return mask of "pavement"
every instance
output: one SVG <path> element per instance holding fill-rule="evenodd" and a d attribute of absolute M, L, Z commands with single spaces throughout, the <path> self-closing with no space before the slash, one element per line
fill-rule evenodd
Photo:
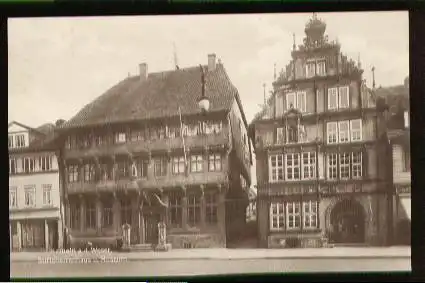
<path fill-rule="evenodd" d="M 65 258 L 69 257 L 76 258 L 95 257 L 103 255 L 112 258 L 128 261 L 170 260 L 204 260 L 208 259 L 223 260 L 271 259 L 321 259 L 336 259 L 340 258 L 343 259 L 380 258 L 387 259 L 406 258 L 410 259 L 411 255 L 411 246 L 397 246 L 395 247 L 348 247 L 318 248 L 312 249 L 308 248 L 296 249 L 229 249 L 221 248 L 199 249 L 177 249 L 164 252 L 147 251 L 133 252 L 122 252 L 98 253 L 87 252 L 80 254 L 66 254 L 55 252 L 14 252 L 10 253 L 10 259 L 12 263 L 17 262 L 38 262 L 42 259 L 51 258 Z"/>

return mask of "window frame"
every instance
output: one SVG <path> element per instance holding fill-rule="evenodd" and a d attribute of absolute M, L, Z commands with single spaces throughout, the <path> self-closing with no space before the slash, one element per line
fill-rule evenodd
<path fill-rule="evenodd" d="M 285 180 L 288 181 L 295 181 L 300 180 L 301 176 L 301 168 L 300 153 L 296 152 L 298 153 L 286 153 L 285 156 L 285 166 L 286 170 L 285 174 L 286 176 Z M 290 166 L 288 163 L 288 157 L 291 156 L 291 159 L 292 163 Z M 298 170 L 298 178 L 295 176 L 296 170 L 297 168 Z M 289 178 L 290 174 L 293 177 Z"/>
<path fill-rule="evenodd" d="M 301 229 L 301 220 L 302 222 L 301 215 L 301 206 L 300 202 L 287 202 L 286 205 L 286 216 L 287 222 L 286 224 L 287 230 L 296 230 Z M 290 212 L 290 207 L 292 207 L 292 212 Z M 298 209 L 298 212 L 295 211 Z"/>
<path fill-rule="evenodd" d="M 39 170 L 44 172 L 53 170 L 52 165 L 53 164 L 52 159 L 53 159 L 51 155 L 46 155 L 44 156 L 40 156 L 39 159 Z"/>
<path fill-rule="evenodd" d="M 8 147 L 9 149 L 14 148 L 14 135 L 8 135 Z"/>
<path fill-rule="evenodd" d="M 42 185 L 43 193 L 43 206 L 53 206 L 52 191 L 52 185 L 50 184 L 44 184 Z M 46 200 L 48 199 L 49 201 Z"/>
<path fill-rule="evenodd" d="M 203 155 L 199 154 L 195 155 L 190 155 L 190 172 L 193 173 L 200 173 L 204 171 L 203 164 L 204 160 Z"/>
<path fill-rule="evenodd" d="M 18 173 L 17 158 L 13 157 L 9 157 L 9 175 L 14 175 Z M 13 171 L 12 169 L 13 167 Z"/>
<path fill-rule="evenodd" d="M 113 201 L 112 201 L 109 199 L 103 199 L 102 202 L 102 218 L 101 220 L 102 228 L 109 228 L 113 226 L 113 216 L 114 218 L 113 209 Z"/>
<path fill-rule="evenodd" d="M 338 87 L 331 87 L 327 89 L 328 91 L 327 90 L 328 106 L 328 110 L 337 110 L 338 108 L 338 104 L 339 100 L 338 95 Z M 334 101 L 334 105 L 333 106 L 332 101 Z"/>
<path fill-rule="evenodd" d="M 286 222 L 285 203 L 283 202 L 271 202 L 269 208 L 270 229 L 270 231 L 281 231 L 286 229 Z"/>
<path fill-rule="evenodd" d="M 354 119 L 350 120 L 350 141 L 353 142 L 358 142 L 363 140 L 362 132 L 363 130 L 362 123 L 362 119 Z M 353 129 L 353 124 L 355 123 L 358 122 L 359 128 L 355 129 Z"/>
<path fill-rule="evenodd" d="M 13 187 L 9 187 L 9 208 L 17 208 L 18 206 L 18 191 L 16 186 L 11 186 Z M 14 202 L 13 202 L 12 200 L 14 200 Z M 14 203 L 14 205 L 12 204 Z"/>
<path fill-rule="evenodd" d="M 314 152 L 302 152 L 301 155 L 301 163 L 302 168 L 301 177 L 302 180 L 311 180 L 316 178 L 316 167 L 317 161 L 316 152 L 312 151 Z M 306 169 L 307 167 L 307 172 L 309 172 L 308 177 L 305 176 Z M 307 158 L 308 162 L 306 163 L 305 161 Z"/>
<path fill-rule="evenodd" d="M 338 128 L 337 126 L 338 134 L 337 143 L 349 143 L 351 140 L 350 121 L 348 120 L 344 120 L 342 121 L 338 121 Z M 345 131 L 341 130 L 342 126 L 343 124 L 346 128 L 346 130 Z"/>
<path fill-rule="evenodd" d="M 34 185 L 28 185 L 24 186 L 24 206 L 28 208 L 29 207 L 36 207 L 36 186 Z M 30 203 L 31 201 L 32 199 L 32 204 Z M 31 198 L 29 197 L 32 196 Z"/>
<path fill-rule="evenodd" d="M 303 223 L 303 229 L 310 230 L 319 228 L 318 227 L 318 201 L 312 200 L 308 201 L 304 201 L 302 204 L 303 212 L 302 210 L 303 220 L 302 219 Z M 313 221 L 315 225 L 311 225 Z M 306 211 L 306 208 L 308 208 L 308 211 Z M 307 223 L 307 218 L 308 220 L 308 226 Z"/>
<path fill-rule="evenodd" d="M 184 156 L 174 156 L 171 161 L 172 165 L 172 174 L 175 175 L 180 175 L 185 174 L 185 165 Z"/>
<path fill-rule="evenodd" d="M 15 148 L 22 148 L 26 146 L 25 141 L 25 135 L 23 134 L 17 134 L 13 135 L 15 136 Z"/>
<path fill-rule="evenodd" d="M 222 171 L 222 155 L 218 153 L 213 153 L 208 155 L 208 168 L 209 172 L 218 172 Z"/>
<path fill-rule="evenodd" d="M 331 122 L 327 122 L 326 125 L 326 139 L 328 144 L 337 144 L 338 142 L 339 137 L 338 128 L 338 122 L 333 121 Z M 334 137 L 334 139 L 331 139 L 331 137 Z"/>
<path fill-rule="evenodd" d="M 285 94 L 286 110 L 287 111 L 291 109 L 290 100 L 289 98 L 292 97 L 291 101 L 292 100 L 293 100 L 293 104 L 292 104 L 294 109 L 295 109 L 297 104 L 296 97 L 296 92 L 289 92 Z"/>
<path fill-rule="evenodd" d="M 74 164 L 71 164 L 67 166 L 68 176 L 68 183 L 74 183 L 79 182 L 80 174 L 79 170 L 80 168 L 79 166 Z"/>
<path fill-rule="evenodd" d="M 126 132 L 122 131 L 118 132 L 116 132 L 115 135 L 115 143 L 118 144 L 126 143 L 127 139 L 127 137 Z"/>
<path fill-rule="evenodd" d="M 363 155 L 361 151 L 357 152 L 352 152 L 351 155 L 351 175 L 352 179 L 357 179 L 362 178 L 363 174 Z M 359 162 L 354 162 L 355 158 L 354 158 L 357 153 L 359 157 Z M 359 175 L 354 173 L 358 171 L 359 173 Z"/>
<path fill-rule="evenodd" d="M 306 107 L 307 93 L 306 91 L 297 91 L 296 94 L 296 106 L 299 111 L 303 113 L 307 112 L 306 111 Z M 301 106 L 300 104 L 300 97 L 303 97 L 302 101 L 303 101 L 302 105 Z M 300 109 L 300 105 L 301 107 Z"/>
<path fill-rule="evenodd" d="M 311 78 L 315 77 L 317 73 L 316 72 L 316 61 L 308 61 L 307 63 L 306 61 L 305 68 L 306 74 L 306 78 Z"/>
<path fill-rule="evenodd" d="M 349 90 L 349 86 L 339 86 L 338 89 L 338 109 L 346 109 L 350 107 L 350 99 Z M 343 101 L 342 97 L 343 92 L 345 95 L 346 100 L 345 102 L 347 103 L 342 103 Z M 345 90 L 345 92 L 340 91 L 342 90 Z"/>
<path fill-rule="evenodd" d="M 337 180 L 338 178 L 339 173 L 338 170 L 338 154 L 336 153 L 328 153 L 326 158 L 327 166 L 327 180 Z M 334 161 L 335 164 L 331 164 L 331 161 Z M 331 160 L 331 157 L 335 157 L 333 158 Z M 331 170 L 335 170 L 335 171 L 331 171 Z M 332 172 L 332 174 L 330 173 Z M 333 159 L 335 160 L 332 160 Z"/>
<path fill-rule="evenodd" d="M 285 159 L 284 154 L 273 154 L 269 155 L 269 180 L 271 183 L 280 182 L 285 180 Z M 275 165 L 273 165 L 273 158 L 274 160 Z M 279 173 L 281 173 L 281 178 L 278 177 L 280 177 Z M 281 163 L 281 165 L 279 165 L 279 160 Z"/>
<path fill-rule="evenodd" d="M 207 191 L 204 196 L 205 200 L 205 220 L 206 224 L 210 225 L 214 225 L 218 223 L 218 192 L 214 191 Z"/>
<path fill-rule="evenodd" d="M 316 75 L 319 76 L 326 76 L 327 72 L 326 71 L 326 60 L 321 59 L 316 61 Z M 323 71 L 322 69 L 318 66 L 322 66 L 323 67 Z"/>
<path fill-rule="evenodd" d="M 86 200 L 85 205 L 85 228 L 88 229 L 96 229 L 97 227 L 97 219 L 96 206 L 96 202 L 93 200 Z"/>
<path fill-rule="evenodd" d="M 194 227 L 198 226 L 201 222 L 201 199 L 199 194 L 197 193 L 188 193 L 187 196 L 187 224 L 192 227 Z M 194 200 L 192 204 L 191 200 Z"/>
<path fill-rule="evenodd" d="M 168 196 L 168 203 L 169 207 L 168 212 L 168 225 L 170 225 L 170 227 L 177 228 L 181 228 L 183 225 L 183 193 L 178 191 L 172 191 Z"/>
<path fill-rule="evenodd" d="M 23 167 L 23 172 L 28 174 L 30 173 L 34 173 L 36 171 L 35 168 L 35 158 L 33 157 L 25 157 L 22 159 Z M 28 164 L 26 164 L 26 161 L 28 161 Z"/>
<path fill-rule="evenodd" d="M 163 177 L 167 176 L 167 163 L 168 163 L 166 158 L 160 157 L 162 158 L 155 158 L 154 161 L 154 176 L 157 177 Z M 159 166 L 160 168 L 157 167 Z"/>
<path fill-rule="evenodd" d="M 338 163 L 339 167 L 339 178 L 342 180 L 349 180 L 351 176 L 351 154 L 348 152 L 343 152 L 339 153 Z M 348 175 L 344 175 L 343 177 L 343 170 L 347 170 L 346 171 Z"/>
<path fill-rule="evenodd" d="M 79 230 L 81 227 L 81 204 L 77 202 L 74 202 L 70 203 L 70 228 L 72 229 Z"/>

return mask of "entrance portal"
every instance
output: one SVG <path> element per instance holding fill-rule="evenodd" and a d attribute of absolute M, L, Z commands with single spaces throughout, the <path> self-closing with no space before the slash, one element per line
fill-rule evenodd
<path fill-rule="evenodd" d="M 151 212 L 149 213 L 144 214 L 144 216 L 145 222 L 144 220 L 145 225 L 144 229 L 145 233 L 145 242 L 149 244 L 154 244 L 154 245 L 158 243 L 158 224 L 160 220 L 160 214 Z"/>
<path fill-rule="evenodd" d="M 330 215 L 331 233 L 330 237 L 330 241 L 334 243 L 363 243 L 365 239 L 365 218 L 363 208 L 357 201 L 353 200 L 343 200 L 336 204 L 332 210 Z"/>

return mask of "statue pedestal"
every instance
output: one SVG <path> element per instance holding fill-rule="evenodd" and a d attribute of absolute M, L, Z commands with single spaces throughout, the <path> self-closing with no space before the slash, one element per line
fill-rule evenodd
<path fill-rule="evenodd" d="M 155 250 L 160 251 L 167 251 L 171 249 L 171 245 L 166 243 L 166 224 L 163 222 L 159 222 L 158 225 L 158 243 L 155 249 Z"/>

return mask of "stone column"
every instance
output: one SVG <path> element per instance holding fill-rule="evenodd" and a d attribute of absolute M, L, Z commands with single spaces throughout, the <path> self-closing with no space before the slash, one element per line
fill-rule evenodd
<path fill-rule="evenodd" d="M 83 232 L 84 232 L 86 227 L 85 222 L 85 215 L 86 205 L 84 197 L 81 194 L 80 196 L 80 231 Z"/>
<path fill-rule="evenodd" d="M 102 209 L 103 207 L 102 202 L 99 194 L 98 196 L 97 194 L 96 199 L 96 206 L 95 204 L 96 210 L 96 229 L 98 233 L 101 233 L 102 231 Z"/>
<path fill-rule="evenodd" d="M 47 220 L 44 220 L 44 230 L 45 246 L 45 250 L 48 251 L 50 249 L 49 244 L 50 246 L 49 239 L 49 232 Z"/>
<path fill-rule="evenodd" d="M 200 213 L 201 227 L 205 227 L 206 225 L 206 206 L 204 190 L 204 185 L 201 185 L 200 188 L 201 197 L 200 198 Z"/>
<path fill-rule="evenodd" d="M 58 229 L 57 227 L 58 238 L 57 236 L 58 240 L 58 244 L 57 247 L 58 249 L 62 249 L 63 247 L 63 228 L 62 221 L 60 219 L 57 221 L 57 225 Z"/>
<path fill-rule="evenodd" d="M 18 243 L 17 247 L 19 251 L 22 249 L 22 233 L 21 222 L 19 221 L 17 221 L 17 237 Z"/>

